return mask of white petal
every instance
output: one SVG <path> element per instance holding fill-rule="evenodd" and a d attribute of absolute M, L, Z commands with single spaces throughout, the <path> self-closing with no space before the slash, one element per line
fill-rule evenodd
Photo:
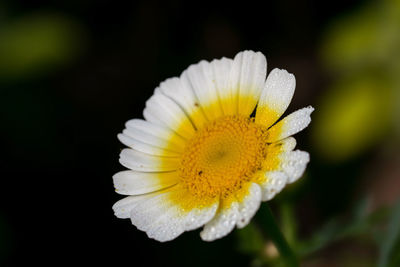
<path fill-rule="evenodd" d="M 167 127 L 175 132 L 179 135 L 188 139 L 192 137 L 195 132 L 195 130 L 192 124 L 187 116 L 177 104 L 172 100 L 166 96 L 160 93 L 155 93 L 146 103 L 146 107 L 143 112 L 143 114 L 146 120 L 155 124 Z"/>
<path fill-rule="evenodd" d="M 277 141 L 297 133 L 307 127 L 311 121 L 310 115 L 314 110 L 314 108 L 310 106 L 310 107 L 303 108 L 294 112 L 290 114 L 273 126 L 268 130 L 269 135 L 268 138 L 268 142 Z"/>
<path fill-rule="evenodd" d="M 248 193 L 240 203 L 239 201 L 239 217 L 237 222 L 237 226 L 238 228 L 242 228 L 246 226 L 248 224 L 259 208 L 261 201 L 261 191 L 260 186 L 254 183 L 252 183 L 248 189 Z"/>
<path fill-rule="evenodd" d="M 201 238 L 205 241 L 212 241 L 219 238 L 223 237 L 229 233 L 233 230 L 239 217 L 239 206 L 238 202 L 232 201 L 229 207 L 225 207 L 218 209 L 217 213 L 213 219 L 205 225 L 204 229 L 200 233 Z M 220 207 L 222 204 L 220 202 Z"/>
<path fill-rule="evenodd" d="M 182 108 L 195 126 L 197 128 L 204 124 L 208 121 L 203 112 L 200 106 L 199 101 L 196 96 L 191 85 L 186 76 L 184 77 L 181 76 L 181 78 L 174 77 L 166 80 L 160 84 L 159 88 L 155 88 L 160 92 L 174 101 Z"/>
<path fill-rule="evenodd" d="M 280 168 L 285 172 L 288 177 L 288 183 L 292 183 L 298 179 L 302 176 L 305 170 L 306 166 L 310 159 L 309 155 L 308 153 L 303 151 L 302 151 L 297 150 L 289 152 L 285 152 L 280 155 L 281 163 L 281 164 Z"/>
<path fill-rule="evenodd" d="M 209 120 L 213 120 L 223 115 L 223 113 L 219 98 L 218 91 L 216 87 L 215 81 L 213 79 L 214 75 L 213 70 L 211 63 L 204 61 L 202 61 L 197 64 L 192 65 L 185 71 L 183 72 L 181 78 L 189 82 L 199 102 L 199 104 L 208 119 Z"/>
<path fill-rule="evenodd" d="M 126 128 L 122 134 L 125 136 L 138 141 L 149 145 L 173 152 L 182 153 L 186 144 L 186 140 L 171 130 L 164 126 L 157 125 L 147 121 L 139 119 L 132 119 L 125 124 Z M 131 141 L 123 144 L 130 146 L 129 144 Z"/>
<path fill-rule="evenodd" d="M 266 201 L 270 200 L 285 187 L 288 177 L 284 172 L 278 171 L 271 171 L 265 173 L 265 178 L 264 182 L 260 184 L 260 185 L 262 189 L 262 201 Z"/>
<path fill-rule="evenodd" d="M 179 158 L 161 157 L 147 154 L 131 149 L 123 149 L 120 154 L 119 162 L 124 166 L 132 170 L 146 172 L 172 171 L 178 169 L 179 164 L 180 160 Z"/>
<path fill-rule="evenodd" d="M 235 56 L 231 71 L 230 86 L 232 93 L 232 98 L 237 108 L 237 113 L 245 115 L 249 115 L 253 112 L 264 86 L 265 82 L 267 68 L 267 64 L 265 56 L 259 52 L 256 53 L 252 51 L 244 51 L 239 53 Z"/>
<path fill-rule="evenodd" d="M 212 80 L 217 90 L 220 100 L 220 102 L 224 115 L 234 114 L 230 112 L 232 105 L 229 101 L 222 101 L 224 100 L 231 99 L 231 91 L 229 87 L 230 79 L 230 74 L 233 62 L 233 59 L 224 58 L 219 59 L 221 60 L 214 60 L 210 63 L 213 70 L 212 75 L 213 73 Z"/>
<path fill-rule="evenodd" d="M 171 240 L 175 238 L 185 231 L 193 230 L 207 223 L 214 216 L 218 206 L 218 202 L 206 208 L 200 209 L 196 208 L 188 212 L 170 202 L 170 195 L 175 193 L 172 191 L 167 192 L 141 202 L 133 207 L 131 211 L 131 222 L 139 229 L 146 232 L 149 237 L 162 242 Z"/>
<path fill-rule="evenodd" d="M 172 172 L 150 173 L 127 170 L 116 173 L 113 177 L 113 182 L 117 193 L 125 195 L 136 195 L 148 193 L 163 189 L 171 186 L 177 183 L 179 180 L 177 172 L 174 171 Z"/>
<path fill-rule="evenodd" d="M 280 118 L 287 108 L 293 96 L 296 84 L 294 75 L 287 72 L 286 70 L 274 69 L 268 76 L 257 107 L 255 120 L 258 123 L 268 127 L 270 126 Z"/>
<path fill-rule="evenodd" d="M 181 153 L 173 152 L 166 150 L 162 148 L 144 143 L 133 138 L 125 134 L 118 134 L 117 138 L 121 141 L 120 142 L 129 147 L 141 152 L 152 155 L 170 157 L 178 157 L 182 154 Z"/>
<path fill-rule="evenodd" d="M 133 207 L 139 203 L 141 201 L 148 198 L 154 197 L 154 193 L 150 194 L 133 196 L 129 196 L 122 199 L 118 201 L 114 204 L 112 208 L 116 217 L 119 218 L 125 219 L 126 218 L 130 218 L 130 214 Z"/>

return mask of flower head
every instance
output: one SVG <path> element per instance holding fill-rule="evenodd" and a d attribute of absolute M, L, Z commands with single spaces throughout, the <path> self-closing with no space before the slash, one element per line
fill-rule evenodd
<path fill-rule="evenodd" d="M 301 177 L 309 160 L 309 153 L 295 150 L 296 140 L 290 136 L 304 129 L 311 121 L 312 107 L 303 108 L 277 122 L 290 103 L 295 89 L 295 77 L 285 70 L 275 69 L 266 77 L 267 62 L 264 56 L 261 52 L 245 51 L 237 54 L 234 59 L 224 58 L 210 62 L 203 61 L 188 68 L 179 78 L 175 77 L 162 82 L 147 102 L 143 113 L 145 120 L 135 119 L 128 121 L 122 133 L 118 135 L 119 140 L 128 147 L 120 153 L 120 163 L 129 169 L 118 173 L 113 176 L 114 185 L 118 193 L 129 196 L 114 204 L 113 208 L 117 218 L 130 218 L 133 224 L 139 229 L 146 232 L 149 237 L 161 241 L 172 240 L 184 232 L 204 226 L 200 234 L 203 240 L 211 241 L 223 237 L 233 230 L 235 226 L 240 228 L 246 226 L 259 208 L 260 203 L 271 199 L 287 185 Z"/>

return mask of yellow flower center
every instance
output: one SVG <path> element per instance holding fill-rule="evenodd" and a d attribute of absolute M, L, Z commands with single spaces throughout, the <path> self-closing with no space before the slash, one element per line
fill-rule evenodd
<path fill-rule="evenodd" d="M 256 172 L 262 168 L 264 160 L 266 156 L 267 145 L 266 141 L 267 135 L 267 128 L 255 123 L 253 118 L 240 115 L 233 116 L 225 116 L 218 119 L 207 124 L 201 129 L 197 131 L 195 135 L 188 143 L 183 154 L 179 171 L 182 183 L 192 195 L 199 197 L 212 197 L 219 196 L 226 197 L 242 188 L 243 184 L 254 178 Z"/>

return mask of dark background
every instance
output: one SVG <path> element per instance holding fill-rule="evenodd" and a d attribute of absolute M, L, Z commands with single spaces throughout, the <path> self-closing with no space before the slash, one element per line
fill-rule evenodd
<path fill-rule="evenodd" d="M 16 21 L 25 20 L 26 32 L 23 36 L 29 36 L 33 21 L 42 21 L 45 28 L 53 22 L 66 32 L 56 32 L 61 35 L 54 41 L 60 48 L 44 60 L 25 61 L 13 68 L 5 59 L 0 67 L 0 114 L 1 170 L 0 217 L 0 266 L 20 266 L 26 263 L 55 266 L 65 263 L 77 265 L 107 263 L 118 266 L 249 266 L 252 257 L 237 250 L 237 237 L 235 233 L 212 243 L 201 242 L 198 230 L 184 234 L 172 242 L 160 243 L 147 238 L 145 234 L 131 225 L 130 221 L 115 218 L 111 206 L 123 196 L 115 194 L 111 176 L 124 168 L 118 164 L 118 155 L 122 146 L 115 137 L 123 128 L 126 121 L 132 118 L 141 118 L 145 103 L 159 83 L 167 78 L 179 75 L 189 65 L 204 59 L 209 60 L 222 57 L 233 57 L 237 52 L 247 49 L 263 52 L 267 58 L 269 71 L 276 67 L 283 68 L 296 75 L 297 87 L 289 112 L 311 104 L 318 110 L 318 100 L 334 77 L 322 66 L 319 54 L 323 34 L 333 21 L 355 11 L 367 1 L 293 1 L 233 2 L 217 3 L 213 1 L 14 1 L 8 0 L 0 3 L 0 41 L 7 42 L 1 32 L 10 26 L 13 33 L 25 26 L 14 26 Z M 357 183 L 357 179 L 351 180 L 374 154 L 372 148 L 350 160 L 339 163 L 328 163 L 313 154 L 312 142 L 308 138 L 310 129 L 296 136 L 300 149 L 310 151 L 312 158 L 306 178 L 310 178 L 289 199 L 294 200 L 301 235 L 306 236 L 316 227 L 336 214 L 345 212 L 357 193 L 352 185 Z M 21 38 L 22 51 L 13 50 L 16 58 L 35 49 L 36 42 Z M 271 202 L 274 209 L 278 199 Z"/>

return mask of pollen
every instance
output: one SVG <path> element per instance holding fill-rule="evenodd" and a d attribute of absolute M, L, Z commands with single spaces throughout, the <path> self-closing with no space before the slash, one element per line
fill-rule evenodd
<path fill-rule="evenodd" d="M 192 139 L 188 141 L 182 157 L 179 172 L 182 183 L 192 195 L 199 197 L 228 197 L 237 192 L 248 182 L 252 180 L 263 167 L 263 163 L 267 155 L 267 129 L 259 124 L 255 123 L 253 118 L 239 115 L 232 116 L 224 116 L 205 125 L 202 129 L 198 130 Z"/>

